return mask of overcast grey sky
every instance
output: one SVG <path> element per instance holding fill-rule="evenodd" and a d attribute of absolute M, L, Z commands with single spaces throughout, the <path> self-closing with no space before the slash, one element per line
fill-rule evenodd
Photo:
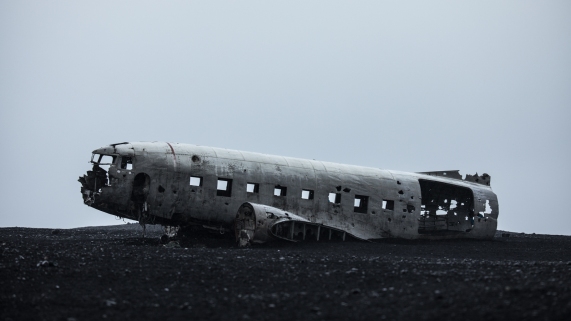
<path fill-rule="evenodd" d="M 0 171 L 0 226 L 72 227 L 121 223 L 116 218 L 83 205 L 77 178 L 88 170 L 91 151 L 101 146 L 124 141 L 164 141 L 188 143 L 397 170 L 420 171 L 460 169 L 462 174 L 489 173 L 500 204 L 499 228 L 512 231 L 571 235 L 570 187 L 571 119 L 571 1 L 104 1 L 0 1 L 0 125 L 2 160 Z"/>

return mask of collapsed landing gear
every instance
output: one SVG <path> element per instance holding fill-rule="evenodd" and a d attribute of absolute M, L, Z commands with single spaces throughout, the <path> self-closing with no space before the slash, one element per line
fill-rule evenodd
<path fill-rule="evenodd" d="M 246 247 L 251 245 L 251 241 L 254 235 L 255 227 L 256 226 L 254 209 L 248 204 L 244 204 L 244 205 L 240 207 L 236 215 L 235 226 L 236 239 L 238 243 L 239 247 Z"/>
<path fill-rule="evenodd" d="M 240 230 L 239 232 L 238 243 L 239 247 L 247 247 L 251 245 L 250 242 L 251 240 L 246 230 Z"/>

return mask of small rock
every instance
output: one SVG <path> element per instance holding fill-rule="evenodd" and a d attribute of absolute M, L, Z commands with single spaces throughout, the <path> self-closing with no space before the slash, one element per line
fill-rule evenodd
<path fill-rule="evenodd" d="M 54 263 L 51 262 L 46 260 L 43 260 L 37 263 L 38 268 L 39 267 L 53 267 L 55 266 Z"/>
<path fill-rule="evenodd" d="M 163 246 L 165 247 L 168 248 L 181 248 L 180 244 L 176 241 L 172 241 L 167 244 Z"/>

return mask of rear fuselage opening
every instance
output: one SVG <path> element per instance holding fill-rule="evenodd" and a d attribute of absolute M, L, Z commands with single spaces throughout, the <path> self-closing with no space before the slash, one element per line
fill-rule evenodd
<path fill-rule="evenodd" d="M 473 226 L 474 208 L 474 198 L 472 190 L 466 187 L 435 181 L 419 179 L 421 191 L 421 207 L 418 231 L 419 234 L 441 234 L 469 232 Z"/>

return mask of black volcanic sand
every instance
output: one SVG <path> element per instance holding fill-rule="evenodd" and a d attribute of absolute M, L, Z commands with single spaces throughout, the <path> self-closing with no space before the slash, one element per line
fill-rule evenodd
<path fill-rule="evenodd" d="M 232 239 L 214 234 L 207 238 L 201 234 L 181 240 L 182 248 L 160 245 L 161 228 L 148 228 L 145 239 L 138 224 L 61 230 L 22 228 L 0 228 L 0 315 L 2 320 L 96 320 L 100 319 L 271 320 L 315 319 L 320 320 L 381 320 L 386 319 L 415 320 L 533 320 L 571 320 L 571 236 L 529 235 L 510 233 L 510 237 L 503 237 L 500 231 L 494 240 L 415 241 L 389 240 L 375 243 L 359 242 L 329 243 L 290 243 L 280 242 L 243 249 L 237 248 Z"/>

